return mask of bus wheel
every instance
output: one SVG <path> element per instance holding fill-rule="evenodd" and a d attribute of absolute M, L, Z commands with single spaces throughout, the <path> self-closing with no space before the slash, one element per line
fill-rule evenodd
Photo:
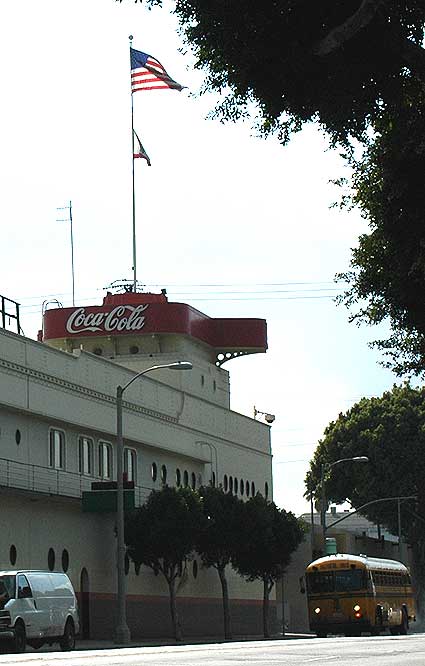
<path fill-rule="evenodd" d="M 327 633 L 323 632 L 317 632 L 316 634 L 317 638 L 327 638 Z"/>

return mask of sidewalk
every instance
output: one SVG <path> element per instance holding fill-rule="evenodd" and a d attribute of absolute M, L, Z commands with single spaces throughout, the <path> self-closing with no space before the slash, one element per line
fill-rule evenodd
<path fill-rule="evenodd" d="M 315 634 L 299 633 L 286 633 L 284 637 L 282 634 L 275 635 L 266 640 L 263 636 L 237 636 L 229 640 L 219 637 L 207 637 L 185 638 L 179 642 L 172 638 L 156 639 L 144 639 L 131 641 L 130 645 L 121 646 L 116 644 L 111 640 L 92 639 L 90 640 L 81 640 L 77 639 L 75 650 L 89 650 L 118 649 L 122 647 L 132 648 L 141 647 L 153 647 L 198 645 L 205 644 L 216 644 L 240 642 L 253 641 L 280 640 L 286 640 L 314 638 Z M 53 645 L 52 650 L 57 649 Z"/>

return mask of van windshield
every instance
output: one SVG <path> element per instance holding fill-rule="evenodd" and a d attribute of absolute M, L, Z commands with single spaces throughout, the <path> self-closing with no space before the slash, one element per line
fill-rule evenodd
<path fill-rule="evenodd" d="M 0 575 L 0 608 L 3 608 L 5 604 L 10 599 L 15 597 L 15 575 Z"/>

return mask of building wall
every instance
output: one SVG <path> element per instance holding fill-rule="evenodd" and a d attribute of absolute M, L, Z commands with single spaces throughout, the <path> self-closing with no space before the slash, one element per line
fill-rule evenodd
<path fill-rule="evenodd" d="M 116 387 L 129 381 L 135 374 L 110 360 L 85 352 L 65 353 L 8 332 L 0 331 L 0 491 L 2 506 L 0 517 L 0 568 L 47 568 L 49 548 L 55 553 L 55 570 L 61 570 L 64 550 L 69 558 L 69 574 L 80 597 L 84 617 L 89 612 L 90 635 L 94 637 L 110 636 L 113 629 L 115 608 L 115 551 L 114 515 L 82 513 L 81 496 L 99 476 L 96 453 L 99 440 L 110 442 L 114 451 L 116 432 Z M 151 489 L 161 487 L 160 469 L 167 466 L 167 484 L 176 485 L 176 469 L 198 483 L 209 483 L 213 472 L 218 485 L 237 481 L 238 495 L 246 497 L 247 481 L 250 492 L 272 493 L 270 427 L 231 411 L 225 406 L 191 391 L 191 382 L 199 383 L 199 375 L 186 372 L 168 374 L 186 376 L 184 389 L 166 384 L 167 372 L 163 370 L 159 381 L 149 376 L 133 384 L 124 395 L 123 416 L 125 446 L 137 451 L 136 503 L 142 503 Z M 181 584 L 178 601 L 185 635 L 220 635 L 222 631 L 221 587 L 216 572 L 199 567 L 195 580 L 192 562 Z M 167 589 L 163 580 L 143 567 L 138 576 L 131 564 L 127 578 L 129 623 L 133 636 L 166 636 L 171 634 Z M 262 585 L 246 582 L 229 571 L 229 588 L 235 634 L 257 634 L 261 632 Z M 65 438 L 65 469 L 49 467 L 49 432 L 52 428 L 63 431 Z M 95 466 L 92 475 L 79 473 L 79 436 L 92 437 Z M 16 563 L 10 561 L 11 545 L 17 550 Z M 156 482 L 152 477 L 152 463 L 156 464 L 158 475 Z M 114 452 L 114 479 L 116 475 L 116 461 Z"/>

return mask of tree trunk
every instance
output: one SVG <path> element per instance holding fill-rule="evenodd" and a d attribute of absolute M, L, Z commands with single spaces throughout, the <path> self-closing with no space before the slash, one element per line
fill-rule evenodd
<path fill-rule="evenodd" d="M 269 615 L 269 599 L 270 587 L 268 579 L 263 579 L 263 632 L 264 638 L 270 638 L 268 623 Z"/>
<path fill-rule="evenodd" d="M 181 627 L 179 619 L 176 601 L 175 581 L 175 577 L 167 577 L 167 581 L 169 589 L 170 611 L 174 634 L 175 640 L 180 641 L 182 640 L 182 636 Z"/>
<path fill-rule="evenodd" d="M 319 56 L 325 56 L 335 50 L 340 48 L 343 44 L 349 40 L 358 32 L 371 22 L 381 5 L 387 3 L 389 0 L 363 0 L 357 11 L 342 24 L 333 29 L 318 43 L 314 49 L 314 53 Z"/>
<path fill-rule="evenodd" d="M 224 634 L 226 639 L 231 639 L 232 637 L 231 620 L 229 604 L 228 585 L 225 573 L 225 565 L 223 566 L 217 567 L 218 574 L 220 579 L 222 590 L 223 609 L 224 623 Z"/>

